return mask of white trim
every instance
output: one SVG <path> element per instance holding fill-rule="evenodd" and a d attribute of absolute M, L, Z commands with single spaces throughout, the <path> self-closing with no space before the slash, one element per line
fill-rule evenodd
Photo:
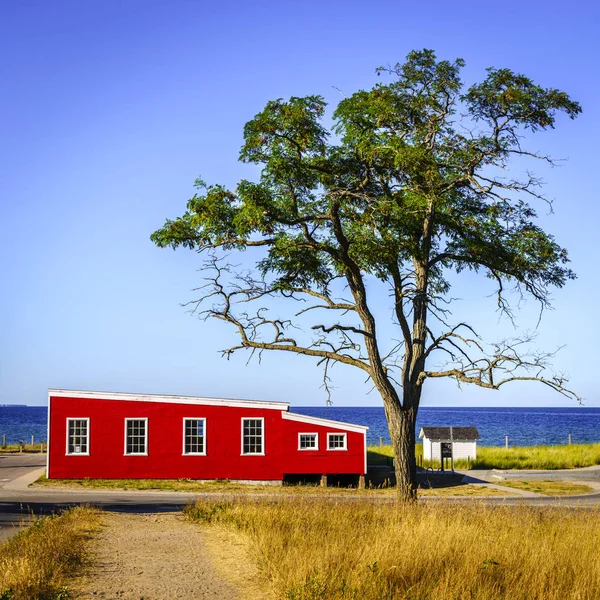
<path fill-rule="evenodd" d="M 366 433 L 365 431 L 364 438 L 364 474 L 366 477 L 368 471 L 367 466 L 367 442 Z"/>
<path fill-rule="evenodd" d="M 49 397 L 63 397 L 88 399 L 148 402 L 201 405 L 238 407 L 281 410 L 286 411 L 289 409 L 289 403 L 252 400 L 228 399 L 164 395 L 148 394 L 139 394 L 116 392 L 117 393 L 105 392 L 87 391 L 56 389 L 48 389 Z"/>
<path fill-rule="evenodd" d="M 265 456 L 265 430 L 264 417 L 241 417 L 241 456 Z M 258 453 L 244 453 L 244 420 L 258 420 L 262 421 L 261 434 L 261 442 L 262 452 Z"/>
<path fill-rule="evenodd" d="M 66 417 L 66 449 L 65 456 L 90 456 L 90 441 L 91 437 L 90 432 L 90 417 Z M 87 435 L 86 434 L 87 439 L 86 443 L 87 449 L 86 453 L 69 452 L 69 421 L 86 421 L 87 423 L 86 429 Z"/>
<path fill-rule="evenodd" d="M 359 433 L 365 433 L 370 427 L 326 419 L 287 412 L 282 412 L 282 418 L 288 420 L 317 425 L 331 427 L 348 431 L 351 431 Z"/>
<path fill-rule="evenodd" d="M 327 444 L 326 451 L 348 451 L 348 446 L 347 433 L 327 432 Z M 334 436 L 332 435 L 339 436 L 344 436 L 344 447 L 340 447 L 332 448 L 330 446 L 330 436 Z"/>
<path fill-rule="evenodd" d="M 46 478 L 49 479 L 49 471 L 50 463 L 49 465 L 50 455 L 50 425 L 51 413 L 50 408 L 51 398 L 49 394 L 48 399 L 47 425 L 47 446 L 46 469 Z"/>
<path fill-rule="evenodd" d="M 124 456 L 148 456 L 148 418 L 140 417 L 130 417 L 124 419 Z M 145 448 L 146 452 L 142 453 L 127 453 L 127 423 L 130 421 L 145 421 Z"/>
<path fill-rule="evenodd" d="M 206 417 L 184 417 L 182 422 L 183 426 L 182 454 L 184 456 L 207 456 L 207 442 Z M 185 452 L 186 436 L 186 420 L 195 421 L 203 421 L 203 445 L 204 451 L 200 453 L 200 452 Z"/>
<path fill-rule="evenodd" d="M 298 451 L 319 451 L 319 436 L 318 432 L 298 432 Z M 316 446 L 308 448 L 302 448 L 301 445 L 300 439 L 302 435 L 307 436 L 315 436 L 315 440 Z"/>

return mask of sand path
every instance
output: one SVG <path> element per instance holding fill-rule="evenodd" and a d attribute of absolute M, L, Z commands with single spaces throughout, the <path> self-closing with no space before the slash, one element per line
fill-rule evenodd
<path fill-rule="evenodd" d="M 248 598 L 270 598 L 249 555 L 247 545 L 243 538 L 228 530 L 188 523 L 180 513 L 142 514 L 104 513 L 104 525 L 91 544 L 92 559 L 91 566 L 69 586 L 74 597 L 79 599 L 130 600 L 163 600 L 198 599 L 241 600 Z"/>

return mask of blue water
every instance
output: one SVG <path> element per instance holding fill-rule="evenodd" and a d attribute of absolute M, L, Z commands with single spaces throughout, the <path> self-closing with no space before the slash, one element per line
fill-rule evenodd
<path fill-rule="evenodd" d="M 421 426 L 477 426 L 481 436 L 481 445 L 505 445 L 505 435 L 509 435 L 509 445 L 522 446 L 544 444 L 566 444 L 570 433 L 574 443 L 589 443 L 600 442 L 600 408 L 575 407 L 565 408 L 425 408 L 420 409 L 417 424 L 417 434 Z M 33 434 L 36 441 L 47 440 L 47 407 L 0 407 L 0 437 L 6 433 L 7 443 L 16 443 L 20 440 L 29 443 Z M 386 444 L 390 442 L 383 409 L 379 407 L 292 407 L 292 412 L 369 426 L 368 443 L 377 445 L 381 436 Z"/>
<path fill-rule="evenodd" d="M 593 443 L 600 442 L 600 408 L 575 407 L 563 408 L 476 408 L 469 407 L 434 408 L 423 407 L 419 410 L 417 422 L 417 437 L 421 426 L 477 426 L 481 437 L 480 444 L 495 446 L 505 445 L 505 435 L 509 435 L 509 444 L 514 446 L 547 445 L 566 444 L 570 433 L 574 443 Z M 367 434 L 368 444 L 378 444 L 381 436 L 386 444 L 390 442 L 383 408 L 375 407 L 292 407 L 291 411 L 303 414 L 364 425 L 370 428 Z"/>
<path fill-rule="evenodd" d="M 27 406 L 23 407 L 4 407 L 0 406 L 0 441 L 5 434 L 8 445 L 17 443 L 21 440 L 26 443 L 30 443 L 33 434 L 36 442 L 47 440 L 47 407 L 31 407 Z"/>

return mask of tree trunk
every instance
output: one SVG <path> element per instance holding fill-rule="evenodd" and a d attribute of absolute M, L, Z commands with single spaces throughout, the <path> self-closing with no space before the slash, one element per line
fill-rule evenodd
<path fill-rule="evenodd" d="M 417 489 L 415 443 L 415 431 L 417 411 L 417 407 L 404 409 L 399 406 L 386 406 L 386 410 L 389 430 L 394 450 L 395 462 L 395 470 L 397 485 L 398 499 L 405 502 L 417 500 Z"/>

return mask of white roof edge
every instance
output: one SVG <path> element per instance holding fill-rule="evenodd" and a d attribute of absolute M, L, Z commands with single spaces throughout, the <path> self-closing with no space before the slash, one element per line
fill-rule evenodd
<path fill-rule="evenodd" d="M 179 404 L 212 405 L 229 406 L 237 406 L 249 408 L 260 408 L 287 411 L 290 403 L 253 400 L 197 397 L 170 395 L 148 394 L 144 393 L 140 394 L 120 392 L 108 392 L 81 390 L 73 390 L 48 388 L 48 397 L 69 397 L 89 399 L 108 400 L 117 400 L 147 402 L 157 402 Z"/>
<path fill-rule="evenodd" d="M 283 419 L 284 419 L 318 425 L 353 431 L 360 433 L 365 433 L 370 427 L 360 425 L 337 421 L 295 413 L 286 412 L 281 414 Z"/>

